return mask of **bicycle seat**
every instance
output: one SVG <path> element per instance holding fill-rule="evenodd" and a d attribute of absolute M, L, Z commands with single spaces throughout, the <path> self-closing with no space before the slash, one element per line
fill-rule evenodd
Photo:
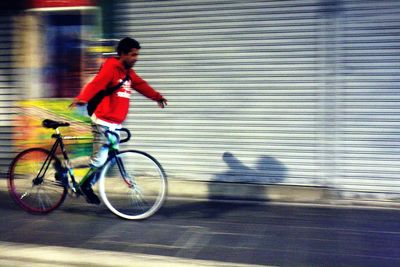
<path fill-rule="evenodd" d="M 45 119 L 44 121 L 43 119 L 42 126 L 46 128 L 50 128 L 55 129 L 59 127 L 66 127 L 70 125 L 68 122 L 60 122 L 48 119 Z"/>

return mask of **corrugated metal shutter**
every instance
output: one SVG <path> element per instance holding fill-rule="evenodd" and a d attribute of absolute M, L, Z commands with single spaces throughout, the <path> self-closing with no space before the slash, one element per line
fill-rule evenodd
<path fill-rule="evenodd" d="M 13 60 L 13 28 L 15 16 L 15 11 L 12 15 L 4 11 L 0 11 L 0 161 L 1 173 L 7 172 L 7 167 L 10 162 L 10 160 L 13 156 L 11 143 L 12 135 L 12 123 L 13 115 L 16 114 L 14 99 L 15 101 L 18 97 L 20 89 L 18 83 L 18 75 L 14 67 Z"/>
<path fill-rule="evenodd" d="M 135 135 L 135 146 L 148 151 L 159 159 L 165 167 L 170 177 L 184 179 L 214 180 L 273 183 L 315 184 L 321 175 L 319 158 L 321 153 L 320 138 L 321 123 L 319 90 L 322 86 L 319 44 L 321 19 L 319 1 L 119 1 L 116 5 L 116 37 L 133 36 L 142 43 L 141 59 L 135 70 L 170 100 L 170 106 L 165 110 L 157 110 L 155 104 L 138 96 L 133 101 L 131 115 L 127 121 Z"/>
<path fill-rule="evenodd" d="M 347 190 L 354 190 L 395 193 L 400 193 L 400 142 L 400 8 L 400 1 L 344 1 L 340 13 L 341 13 L 338 30 L 338 41 L 337 52 L 341 58 L 338 62 L 338 70 L 342 74 L 340 78 L 340 89 L 338 93 L 338 138 L 337 177 L 336 184 Z"/>
<path fill-rule="evenodd" d="M 136 135 L 136 146 L 150 152 L 159 158 L 171 176 L 182 179 L 216 180 L 309 185 L 325 185 L 348 191 L 385 192 L 398 192 L 400 169 L 397 164 L 400 154 L 398 142 L 400 114 L 399 109 L 399 55 L 400 3 L 396 1 L 221 1 L 119 1 L 116 5 L 116 37 L 133 36 L 143 44 L 141 60 L 136 67 L 137 72 L 169 98 L 170 106 L 164 111 L 157 110 L 151 102 L 140 97 L 135 97 L 128 123 Z"/>

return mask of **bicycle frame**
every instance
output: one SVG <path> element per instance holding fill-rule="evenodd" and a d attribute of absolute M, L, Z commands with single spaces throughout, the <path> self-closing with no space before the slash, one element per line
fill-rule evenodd
<path fill-rule="evenodd" d="M 56 139 L 50 151 L 37 176 L 33 181 L 34 185 L 40 184 L 43 180 L 44 175 L 47 171 L 51 163 L 51 158 L 56 155 L 58 147 L 60 147 L 64 160 L 66 164 L 66 168 L 70 177 L 71 177 L 72 187 L 70 187 L 74 193 L 80 193 L 77 189 L 79 186 L 79 182 L 75 178 L 66 149 L 63 140 L 69 140 L 86 139 L 82 137 L 67 136 L 63 136 L 58 129 L 55 129 L 56 133 L 51 136 L 54 139 Z M 118 144 L 121 143 L 126 142 L 130 139 L 131 135 L 127 129 L 120 129 L 127 133 L 128 137 L 122 140 L 120 140 L 119 136 L 114 132 L 106 131 L 106 133 L 116 136 L 116 140 L 112 140 L 107 136 L 110 142 L 108 159 L 115 157 L 119 170 L 127 183 L 131 186 L 131 184 L 125 179 L 126 175 L 126 171 L 122 161 L 117 157 L 118 151 Z"/>
<path fill-rule="evenodd" d="M 60 148 L 64 159 L 67 164 L 66 165 L 68 172 L 71 178 L 72 184 L 73 185 L 72 189 L 76 194 L 77 190 L 76 189 L 78 184 L 77 183 L 71 167 L 69 162 L 69 158 L 64 145 L 63 139 L 79 139 L 77 138 L 73 138 L 63 137 L 60 133 L 58 129 L 56 129 L 56 134 L 52 134 L 52 138 L 56 139 L 50 151 L 50 152 L 42 166 L 37 176 L 33 181 L 34 184 L 39 184 L 42 182 L 44 175 L 47 171 L 51 163 L 51 157 L 56 156 L 56 152 L 59 146 Z"/>

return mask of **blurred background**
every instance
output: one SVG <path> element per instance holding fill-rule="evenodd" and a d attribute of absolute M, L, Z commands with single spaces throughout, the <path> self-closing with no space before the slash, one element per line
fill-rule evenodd
<path fill-rule="evenodd" d="M 96 73 L 103 58 L 112 55 L 116 41 L 127 36 L 137 39 L 142 44 L 141 55 L 134 70 L 169 100 L 168 109 L 161 110 L 152 102 L 137 94 L 131 99 L 131 112 L 125 125 L 135 134 L 132 146 L 153 154 L 166 169 L 170 179 L 180 180 L 269 185 L 304 186 L 328 188 L 344 199 L 396 201 L 400 196 L 400 91 L 400 2 L 396 0 L 375 1 L 339 0 L 237 1 L 213 0 L 150 1 L 108 0 L 41 0 L 21 1 L 15 0 L 8 4 L 0 3 L 0 170 L 5 174 L 11 159 L 17 151 L 48 140 L 50 132 L 39 127 L 41 120 L 49 118 L 73 121 L 72 133 L 90 135 L 87 118 L 67 110 L 68 103 Z M 73 151 L 78 154 L 89 153 L 90 144 L 82 144 Z"/>

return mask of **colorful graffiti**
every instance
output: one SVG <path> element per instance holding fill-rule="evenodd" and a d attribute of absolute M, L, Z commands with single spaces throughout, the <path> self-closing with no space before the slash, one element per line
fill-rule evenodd
<path fill-rule="evenodd" d="M 66 141 L 68 153 L 75 157 L 85 156 L 90 155 L 92 141 L 91 137 L 90 118 L 80 113 L 75 109 L 68 109 L 71 99 L 51 99 L 47 98 L 45 99 L 24 100 L 19 102 L 20 113 L 16 118 L 15 127 L 13 133 L 13 137 L 14 145 L 17 150 L 21 150 L 38 146 L 46 148 L 50 148 L 54 141 L 51 137 L 55 130 L 42 127 L 42 120 L 49 119 L 63 121 L 67 121 L 71 124 L 70 127 L 60 128 L 60 132 L 64 135 L 69 136 L 77 136 L 83 138 L 78 140 L 70 140 Z"/>

